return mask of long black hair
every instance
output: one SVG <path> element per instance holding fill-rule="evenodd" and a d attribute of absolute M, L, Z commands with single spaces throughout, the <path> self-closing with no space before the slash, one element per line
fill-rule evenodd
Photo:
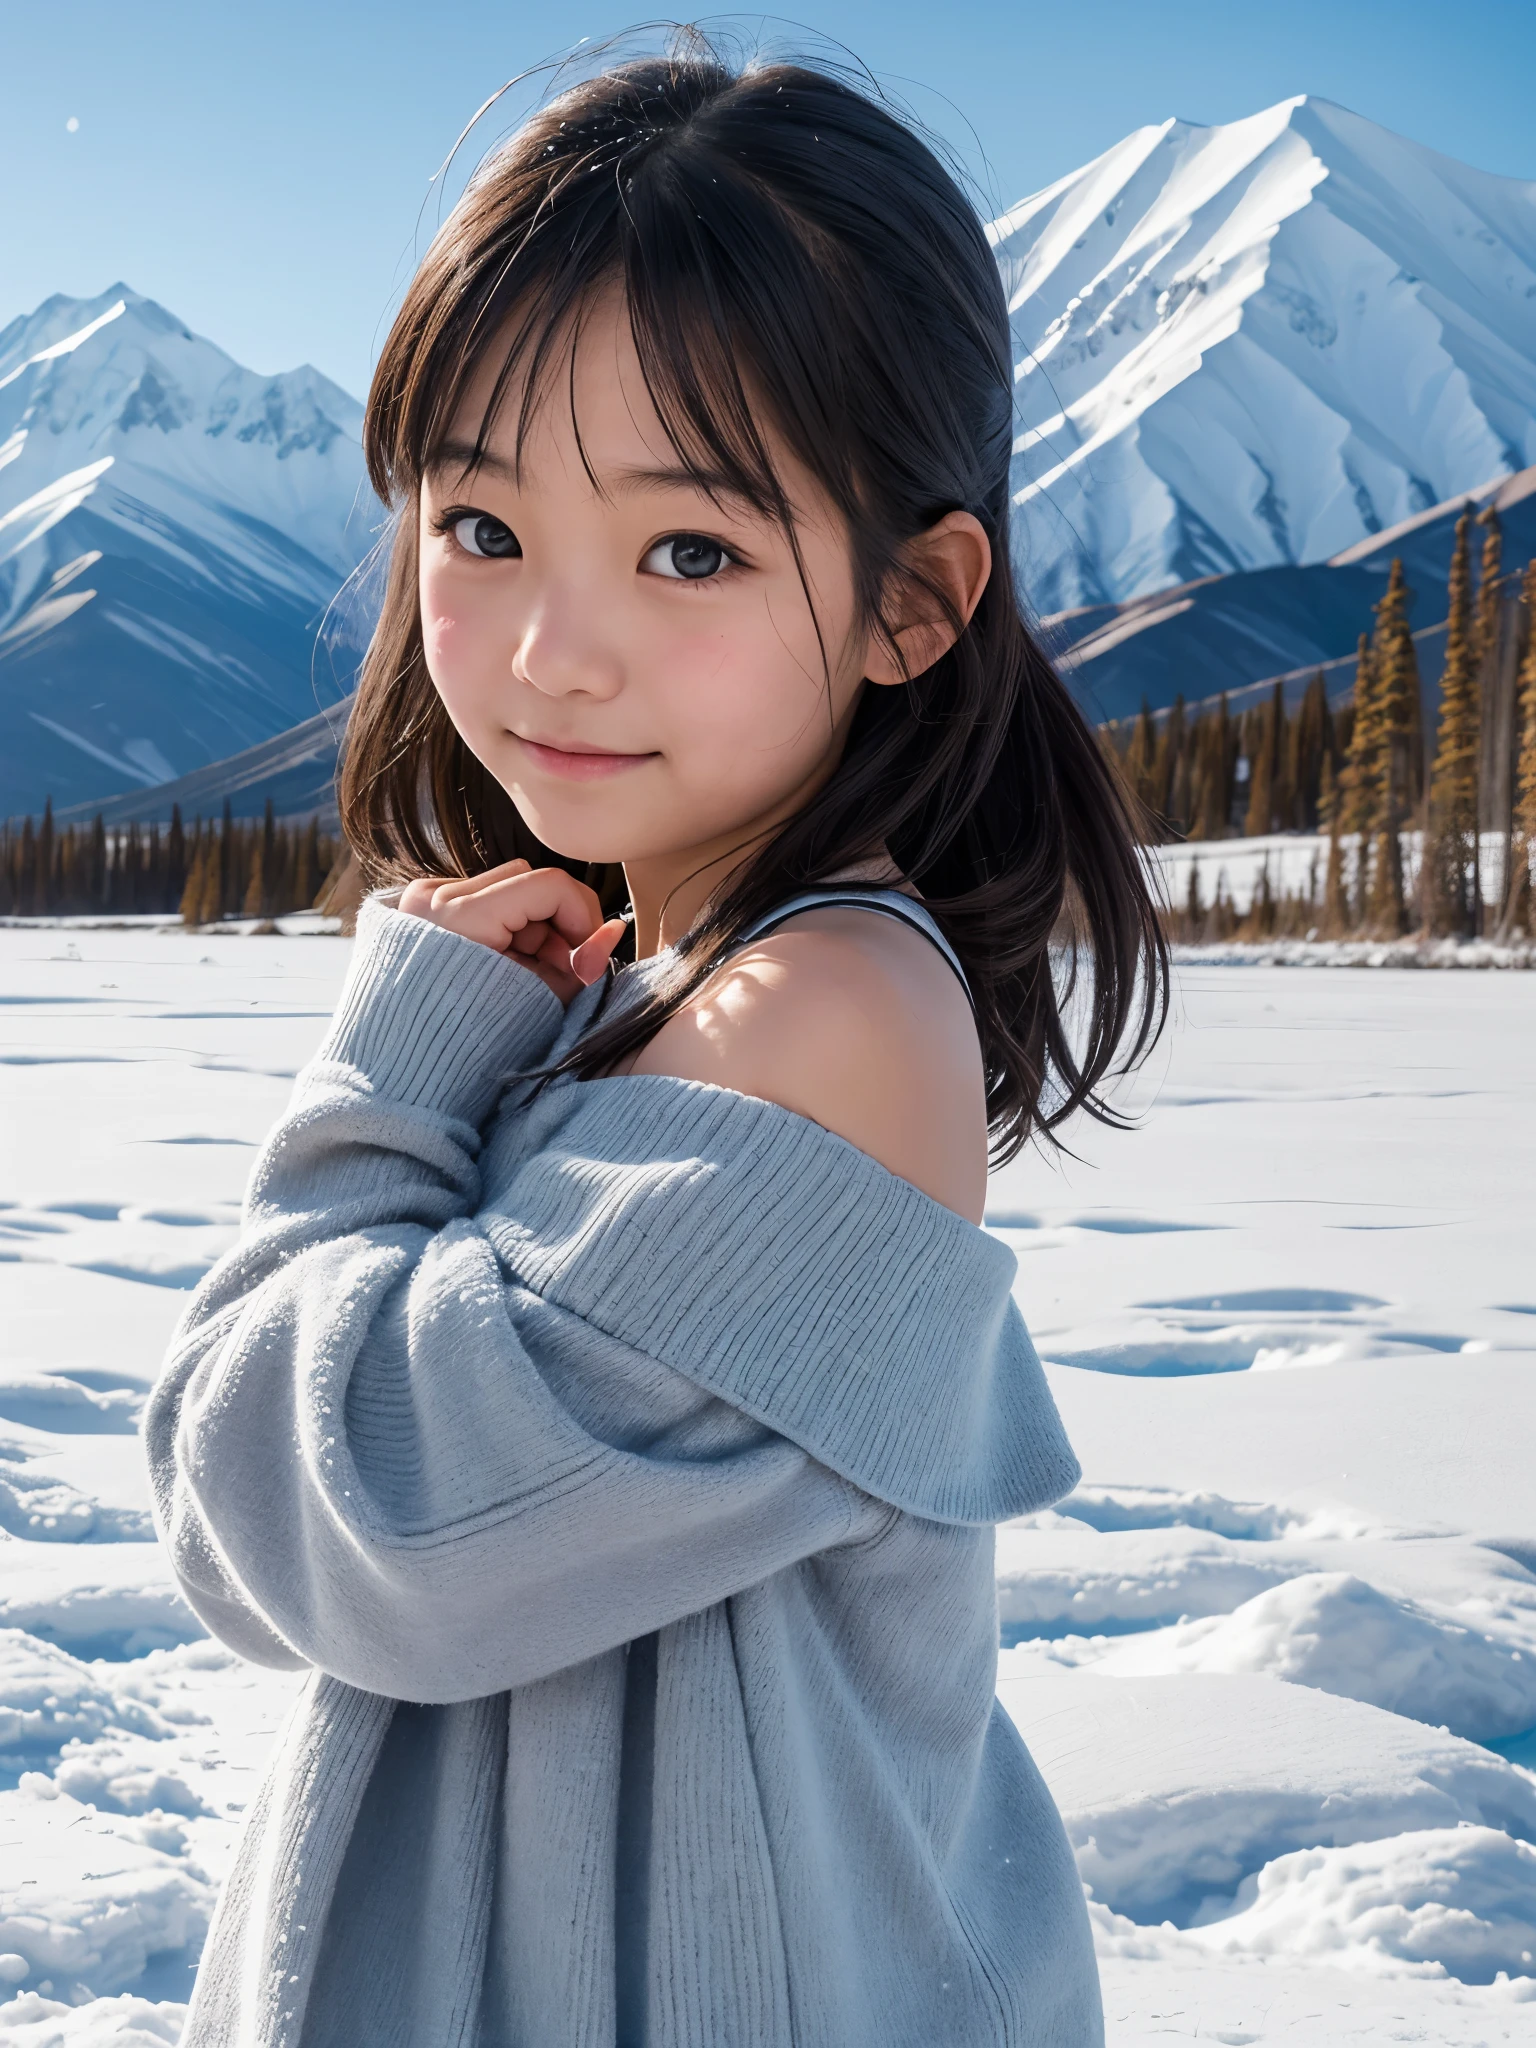
<path fill-rule="evenodd" d="M 418 269 L 385 345 L 368 400 L 364 447 L 375 489 L 400 510 L 383 616 L 366 660 L 342 769 L 342 819 L 371 880 L 483 868 L 516 855 L 554 863 L 451 726 L 425 667 L 417 594 L 417 496 L 471 376 L 494 348 L 504 357 L 480 442 L 520 376 L 519 445 L 566 365 L 584 316 L 603 291 L 621 292 L 651 399 L 679 458 L 708 490 L 722 481 L 795 537 L 792 512 L 769 452 L 767 425 L 818 483 L 849 533 L 860 621 L 882 633 L 896 584 L 914 577 L 903 546 L 952 509 L 974 514 L 993 545 L 991 579 L 948 654 L 901 686 L 865 689 L 838 768 L 815 796 L 737 867 L 640 1001 L 586 1035 L 567 1065 L 596 1076 L 655 1034 L 754 916 L 884 847 L 920 892 L 959 954 L 976 997 L 994 1155 L 1000 1161 L 1080 1108 L 1114 1121 L 1103 1086 L 1151 1045 L 1167 1012 L 1167 954 L 1121 786 L 1025 620 L 1007 545 L 1013 413 L 1009 324 L 999 274 L 976 212 L 932 150 L 882 102 L 838 78 L 789 63 L 735 68 L 691 31 L 670 55 L 622 64 L 557 97 L 482 165 Z M 622 874 L 569 863 L 612 905 L 622 903 Z"/>

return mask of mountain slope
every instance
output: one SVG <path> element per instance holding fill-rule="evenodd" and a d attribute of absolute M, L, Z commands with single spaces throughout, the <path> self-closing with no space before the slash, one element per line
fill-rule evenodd
<path fill-rule="evenodd" d="M 990 228 L 1016 327 L 1021 430 L 1015 452 L 1015 515 L 1026 590 L 1041 613 L 1131 598 L 1209 574 L 1323 560 L 1414 513 L 1536 461 L 1536 185 L 1475 172 L 1325 101 L 1304 96 L 1224 127 L 1171 121 L 1138 131 L 1096 160 L 1009 211 Z"/>
<path fill-rule="evenodd" d="M 0 332 L 0 814 L 39 808 L 46 793 L 60 805 L 161 783 L 282 732 L 350 685 L 359 633 L 332 600 L 370 547 L 379 511 L 363 479 L 358 403 L 309 367 L 268 379 L 247 371 L 152 302 L 119 285 L 90 302 L 56 297 Z"/>
<path fill-rule="evenodd" d="M 1410 619 L 1417 635 L 1430 632 L 1419 653 L 1422 678 L 1433 703 L 1443 650 L 1439 632 L 1447 612 L 1447 580 L 1455 523 L 1466 506 L 1495 508 L 1503 526 L 1505 571 L 1515 588 L 1519 572 L 1536 552 L 1536 466 L 1424 511 L 1323 563 L 1276 566 L 1205 578 L 1113 606 L 1087 607 L 1046 621 L 1047 638 L 1085 710 L 1095 719 L 1134 717 L 1143 697 L 1158 710 L 1182 693 L 1188 702 L 1232 693 L 1291 674 L 1296 695 L 1318 666 L 1327 669 L 1330 695 L 1352 690 L 1357 635 L 1374 628 L 1373 607 L 1384 594 L 1393 557 L 1402 557 L 1411 593 Z"/>

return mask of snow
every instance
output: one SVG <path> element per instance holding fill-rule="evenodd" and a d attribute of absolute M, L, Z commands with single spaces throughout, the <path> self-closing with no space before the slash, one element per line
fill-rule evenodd
<path fill-rule="evenodd" d="M 1536 186 L 1471 170 L 1317 97 L 1301 96 L 1221 127 L 1172 120 L 1137 131 L 1099 158 L 1011 209 L 991 226 L 1015 327 L 1021 429 L 1015 448 L 1014 496 L 1025 585 L 1041 613 L 1152 592 L 1204 574 L 1326 559 L 1429 505 L 1536 461 L 1536 364 L 1530 348 L 1530 300 L 1536 285 Z"/>
<path fill-rule="evenodd" d="M 1178 909 L 1186 904 L 1193 870 L 1203 908 L 1210 909 L 1219 894 L 1241 914 L 1248 912 L 1265 871 L 1274 897 L 1311 895 L 1321 909 L 1329 857 L 1328 835 L 1288 833 L 1207 841 L 1185 841 L 1146 848 L 1144 855 L 1159 878 L 1166 902 Z M 1483 903 L 1495 909 L 1503 904 L 1505 845 L 1503 832 L 1481 833 L 1479 875 Z M 1405 891 L 1411 896 L 1419 871 L 1423 835 L 1417 830 L 1399 833 Z M 1359 850 L 1359 834 L 1341 835 L 1341 857 L 1347 889 L 1354 891 Z"/>
<path fill-rule="evenodd" d="M 1089 1891 L 1115 2048 L 1179 2039 L 1338 2048 L 1415 2041 L 1536 2043 L 1536 1771 L 1536 1616 L 1536 1289 L 1531 1276 L 1536 1079 L 1530 1055 L 1536 985 L 1523 976 L 1233 971 L 1184 962 L 1171 1038 L 1124 1093 L 1133 1131 L 1078 1130 L 1072 1160 L 1021 1159 L 994 1178 L 988 1220 L 1019 1256 L 1018 1292 L 1085 1471 L 1069 1500 L 999 1531 L 1000 1693 L 1056 1794 Z M 0 1795 L 0 2042 L 6 2048 L 175 2043 L 199 1945 L 244 1812 L 300 1679 L 245 1666 L 201 1635 L 151 1538 L 135 1420 L 188 1286 L 231 1239 L 244 1174 L 335 1000 L 348 943 L 301 922 L 279 937 L 193 934 L 147 919 L 125 928 L 0 927 Z"/>

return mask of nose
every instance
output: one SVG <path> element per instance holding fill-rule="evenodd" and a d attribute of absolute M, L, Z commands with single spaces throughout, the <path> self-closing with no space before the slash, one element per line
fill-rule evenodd
<path fill-rule="evenodd" d="M 513 677 L 550 699 L 579 694 L 601 700 L 611 699 L 623 685 L 622 661 L 603 633 L 593 592 L 562 589 L 546 590 L 525 622 L 512 659 Z"/>

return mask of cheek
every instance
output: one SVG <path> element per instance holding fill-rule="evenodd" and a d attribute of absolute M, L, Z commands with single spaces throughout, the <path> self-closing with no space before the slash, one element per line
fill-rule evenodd
<path fill-rule="evenodd" d="M 679 712 L 682 733 L 692 738 L 690 750 L 701 757 L 716 756 L 728 780 L 759 774 L 763 757 L 795 750 L 796 740 L 810 729 L 825 729 L 826 684 L 814 631 L 799 617 L 782 618 L 761 598 L 715 629 L 675 635 L 658 674 Z"/>
<path fill-rule="evenodd" d="M 433 682 L 449 709 L 471 704 L 484 691 L 496 669 L 496 649 L 491 635 L 492 619 L 482 617 L 473 592 L 464 590 L 462 582 L 447 574 L 424 570 L 419 585 L 423 653 Z"/>

